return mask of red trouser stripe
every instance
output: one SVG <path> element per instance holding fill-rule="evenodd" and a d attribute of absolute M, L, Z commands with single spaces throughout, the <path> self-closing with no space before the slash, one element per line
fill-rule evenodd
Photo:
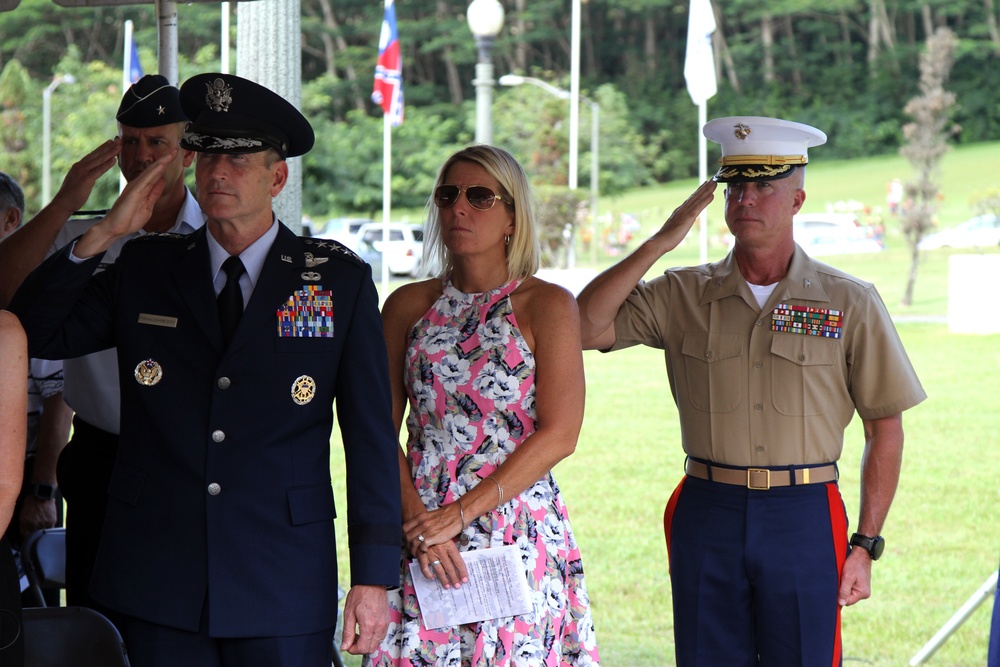
<path fill-rule="evenodd" d="M 848 547 L 846 515 L 843 511 L 843 500 L 840 494 L 837 484 L 833 483 L 826 484 L 832 531 L 832 539 L 834 546 L 837 566 L 842 578 L 843 567 L 846 559 Z M 834 650 L 832 667 L 839 667 L 842 663 L 842 647 L 841 608 L 838 603 L 836 622 Z"/>
<path fill-rule="evenodd" d="M 679 498 L 686 476 L 678 484 L 667 503 L 664 514 L 664 530 L 668 554 L 668 573 L 669 571 L 669 559 L 671 551 L 671 531 L 672 521 L 677 502 Z"/>

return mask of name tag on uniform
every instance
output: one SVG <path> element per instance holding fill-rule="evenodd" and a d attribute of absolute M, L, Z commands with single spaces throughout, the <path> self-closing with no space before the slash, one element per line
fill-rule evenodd
<path fill-rule="evenodd" d="M 277 313 L 279 337 L 333 338 L 334 334 L 334 308 L 332 298 L 332 291 L 323 289 L 321 285 L 304 285 L 302 289 L 293 293 Z"/>
<path fill-rule="evenodd" d="M 772 312 L 772 321 L 771 330 L 774 331 L 823 337 L 837 339 L 841 338 L 844 319 L 844 311 L 797 305 L 780 304 Z"/>
<path fill-rule="evenodd" d="M 175 317 L 171 317 L 144 313 L 140 313 L 138 317 L 138 323 L 142 324 L 172 328 L 176 328 L 179 320 Z"/>

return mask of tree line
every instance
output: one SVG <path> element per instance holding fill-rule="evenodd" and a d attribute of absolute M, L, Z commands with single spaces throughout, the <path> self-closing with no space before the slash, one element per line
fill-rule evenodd
<path fill-rule="evenodd" d="M 957 99 L 954 142 L 971 143 L 1000 137 L 1000 112 L 995 95 L 1000 37 L 994 0 L 713 0 L 717 29 L 713 42 L 720 92 L 708 102 L 708 115 L 776 115 L 816 125 L 831 137 L 823 155 L 842 158 L 896 152 L 903 143 L 904 105 L 918 92 L 920 52 L 938 27 L 949 27 L 958 38 L 950 84 Z M 156 26 L 152 5 L 64 8 L 48 0 L 22 0 L 17 9 L 0 14 L 0 136 L 4 149 L 4 169 L 19 178 L 36 206 L 41 180 L 41 93 L 55 74 L 72 73 L 77 82 L 53 93 L 53 183 L 56 188 L 70 164 L 115 131 L 113 118 L 120 95 L 120 70 L 124 20 L 132 19 L 143 65 L 155 68 Z M 599 182 L 602 195 L 694 175 L 697 169 L 697 111 L 686 93 L 683 74 L 689 0 L 588 0 L 582 3 L 581 91 L 600 105 Z M 304 160 L 303 210 L 315 217 L 352 213 L 375 213 L 381 209 L 381 116 L 370 98 L 383 3 L 371 0 L 301 0 L 303 107 L 321 139 Z M 397 1 L 396 11 L 403 54 L 406 122 L 393 133 L 393 207 L 415 208 L 424 204 L 439 164 L 452 151 L 474 140 L 476 46 L 465 19 L 466 0 Z M 567 102 L 528 86 L 497 90 L 493 109 L 495 142 L 507 147 L 525 164 L 536 186 L 557 190 L 567 183 L 569 131 Z M 536 77 L 563 88 L 570 87 L 570 0 L 504 0 L 506 23 L 492 50 L 497 75 L 512 72 Z M 220 7 L 212 3 L 178 4 L 180 78 L 219 68 Z M 580 105 L 579 184 L 590 182 L 589 105 Z M 92 199 L 93 208 L 109 205 L 118 189 L 116 176 L 103 179 Z M 233 3 L 233 41 L 240 4 Z"/>

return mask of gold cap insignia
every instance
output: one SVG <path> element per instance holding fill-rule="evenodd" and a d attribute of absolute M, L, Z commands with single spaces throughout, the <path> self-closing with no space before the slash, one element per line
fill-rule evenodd
<path fill-rule="evenodd" d="M 294 402 L 298 405 L 305 405 L 311 401 L 315 395 L 316 385 L 314 379 L 306 375 L 302 375 L 295 380 L 291 388 L 291 396 Z"/>
<path fill-rule="evenodd" d="M 744 140 L 750 135 L 752 131 L 750 127 L 742 123 L 740 123 L 735 126 L 734 134 L 736 138 L 740 140 Z"/>
<path fill-rule="evenodd" d="M 134 377 L 139 384 L 146 386 L 152 386 L 158 383 L 163 377 L 163 371 L 161 365 L 150 358 L 139 363 L 134 370 Z"/>

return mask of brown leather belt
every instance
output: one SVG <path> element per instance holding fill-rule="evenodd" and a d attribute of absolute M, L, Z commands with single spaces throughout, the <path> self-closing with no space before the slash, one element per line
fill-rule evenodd
<path fill-rule="evenodd" d="M 830 464 L 807 468 L 773 470 L 765 468 L 736 468 L 722 467 L 703 463 L 688 458 L 685 463 L 685 473 L 690 476 L 721 483 L 740 486 L 753 490 L 767 490 L 773 487 L 833 482 L 837 480 L 838 474 L 836 464 Z"/>

